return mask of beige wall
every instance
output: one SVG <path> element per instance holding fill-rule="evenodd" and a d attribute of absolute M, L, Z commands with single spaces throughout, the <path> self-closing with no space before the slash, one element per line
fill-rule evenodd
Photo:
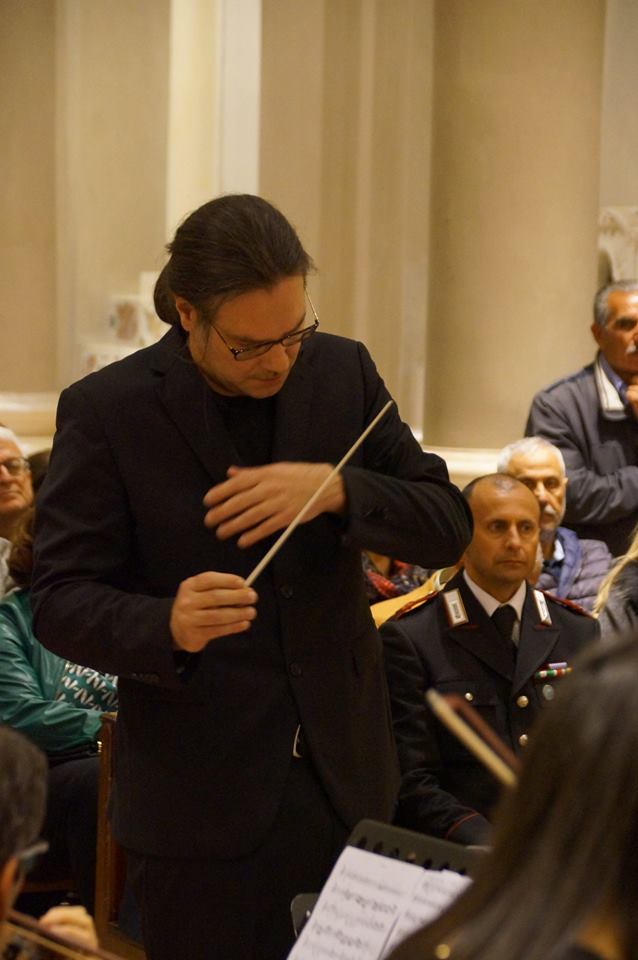
<path fill-rule="evenodd" d="M 57 156 L 58 301 L 60 328 L 59 376 L 63 383 L 73 375 L 74 337 L 97 329 L 107 314 L 108 294 L 137 292 L 139 272 L 156 269 L 162 261 L 161 252 L 165 229 L 168 98 L 169 0 L 113 0 L 87 3 L 82 0 L 58 0 L 56 30 L 59 58 L 56 78 L 58 151 Z"/>
<path fill-rule="evenodd" d="M 617 205 L 638 206 L 638 97 L 638 2 L 634 0 L 607 0 L 607 22 L 605 51 L 600 203 L 603 207 Z"/>
<path fill-rule="evenodd" d="M 520 432 L 531 392 L 590 357 L 591 347 L 587 330 L 595 273 L 596 222 L 600 191 L 603 203 L 638 204 L 638 80 L 635 54 L 638 11 L 630 0 L 390 0 L 262 0 L 260 187 L 296 224 L 320 271 L 312 281 L 324 328 L 366 341 L 408 420 L 439 445 L 496 446 Z M 76 334 L 95 330 L 104 316 L 108 294 L 134 291 L 139 272 L 159 267 L 172 212 L 217 165 L 217 144 L 211 141 L 217 10 L 226 0 L 5 0 L 0 6 L 2 160 L 3 264 L 0 306 L 4 348 L 0 358 L 0 391 L 53 389 L 69 380 Z M 176 22 L 187 11 L 199 11 L 202 44 L 190 59 L 200 62 L 210 50 L 211 63 L 188 96 L 190 134 L 169 137 L 169 126 L 179 117 L 178 84 L 169 67 Z M 608 14 L 600 176 L 602 54 L 605 8 Z M 197 178 L 185 160 L 198 155 Z M 198 149 L 197 116 L 204 119 Z"/>
<path fill-rule="evenodd" d="M 422 416 L 425 336 L 428 272 L 430 139 L 433 29 L 433 3 L 420 0 L 316 0 L 263 0 L 261 192 L 278 204 L 297 226 L 319 269 L 312 281 L 324 329 L 365 340 L 406 416 L 418 427 Z"/>
<path fill-rule="evenodd" d="M 2 348 L 0 352 L 0 390 L 49 390 L 55 385 L 56 318 L 54 196 L 54 24 L 55 8 L 53 0 L 4 0 L 0 5 L 0 144 L 0 223 L 0 325 Z"/>
<path fill-rule="evenodd" d="M 430 326 L 425 436 L 437 445 L 497 447 L 522 435 L 531 398 L 537 390 L 589 360 L 594 350 L 589 331 L 592 298 L 596 288 L 597 239 L 604 4 L 601 0 L 525 0 L 514 4 L 494 0 L 441 0 L 437 3 L 430 276 Z"/>

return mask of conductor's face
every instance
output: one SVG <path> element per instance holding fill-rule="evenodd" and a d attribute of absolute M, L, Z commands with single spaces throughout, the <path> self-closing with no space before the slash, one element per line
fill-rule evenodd
<path fill-rule="evenodd" d="M 307 319 L 303 276 L 293 276 L 280 281 L 270 288 L 262 288 L 241 294 L 222 304 L 216 312 L 212 324 L 202 322 L 199 312 L 183 298 L 177 297 L 176 303 L 182 325 L 188 336 L 188 346 L 192 357 L 209 384 L 216 392 L 228 396 L 247 396 L 257 399 L 264 399 L 277 393 L 283 386 L 298 356 L 301 344 L 297 342 L 287 346 L 281 343 L 272 343 L 311 326 L 314 318 Z M 263 352 L 259 352 L 269 343 L 273 344 Z"/>

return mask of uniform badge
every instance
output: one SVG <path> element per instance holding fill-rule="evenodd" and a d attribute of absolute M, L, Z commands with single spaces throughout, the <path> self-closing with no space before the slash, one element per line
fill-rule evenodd
<path fill-rule="evenodd" d="M 460 593 L 458 589 L 453 589 L 443 593 L 442 598 L 445 605 L 446 614 L 450 626 L 454 627 L 468 623 L 469 619 L 464 606 Z"/>
<path fill-rule="evenodd" d="M 533 593 L 540 620 L 544 624 L 551 625 L 552 621 L 544 594 L 539 590 L 533 590 Z"/>

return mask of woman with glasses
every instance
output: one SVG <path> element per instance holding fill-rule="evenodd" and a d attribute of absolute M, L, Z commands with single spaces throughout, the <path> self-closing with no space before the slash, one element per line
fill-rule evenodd
<path fill-rule="evenodd" d="M 0 598 L 11 586 L 7 564 L 8 557 L 18 524 L 20 519 L 33 502 L 33 494 L 32 481 L 29 463 L 23 456 L 14 433 L 0 423 Z"/>
<path fill-rule="evenodd" d="M 495 824 L 494 845 L 471 886 L 442 917 L 404 942 L 389 960 L 629 960 L 638 957 L 638 683 L 638 645 L 633 635 L 608 647 L 600 645 L 584 656 L 539 721 L 515 792 L 506 798 Z"/>
<path fill-rule="evenodd" d="M 35 878 L 46 881 L 71 876 L 74 890 L 90 912 L 94 906 L 97 804 L 99 765 L 97 741 L 102 712 L 117 709 L 116 678 L 69 662 L 44 648 L 33 635 L 29 587 L 32 565 L 33 508 L 29 508 L 20 523 L 9 559 L 9 570 L 16 587 L 0 604 L 0 721 L 23 733 L 46 754 L 49 764 L 49 781 L 46 822 L 42 832 L 51 849 L 37 865 Z"/>

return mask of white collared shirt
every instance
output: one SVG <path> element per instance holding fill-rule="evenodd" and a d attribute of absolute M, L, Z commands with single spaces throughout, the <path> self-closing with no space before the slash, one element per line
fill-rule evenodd
<path fill-rule="evenodd" d="M 488 617 L 492 616 L 495 610 L 502 606 L 509 605 L 513 607 L 516 614 L 517 620 L 514 625 L 512 639 L 517 646 L 519 640 L 520 632 L 520 625 L 527 589 L 527 583 L 523 581 L 513 596 L 504 604 L 489 594 L 475 583 L 464 568 L 463 576 L 468 587 L 486 613 Z"/>

